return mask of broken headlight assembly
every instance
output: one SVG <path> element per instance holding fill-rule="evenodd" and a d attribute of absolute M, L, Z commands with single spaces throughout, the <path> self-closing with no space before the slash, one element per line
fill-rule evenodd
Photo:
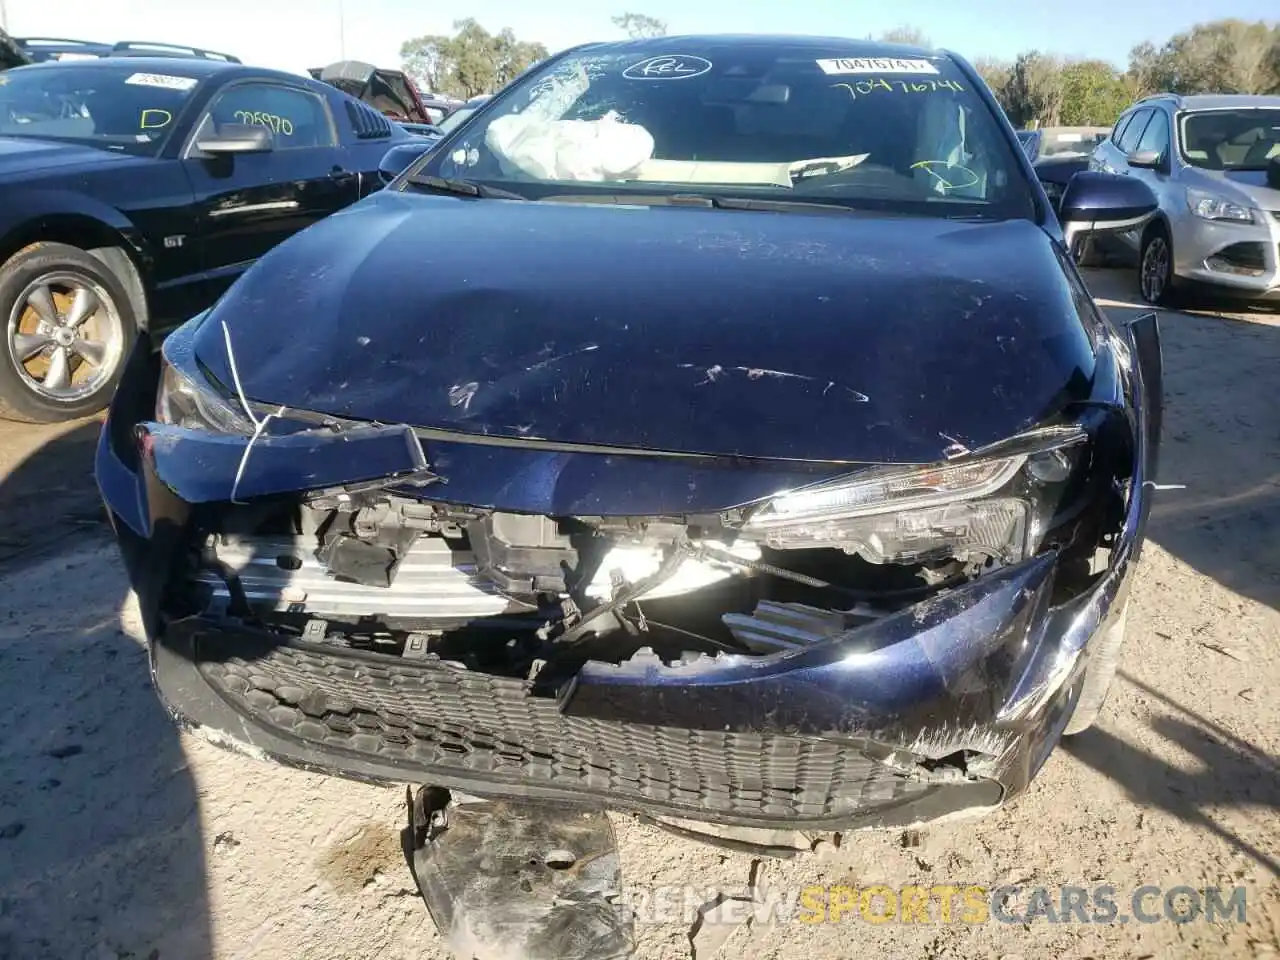
<path fill-rule="evenodd" d="M 990 560 L 1002 564 L 1014 563 L 1034 553 L 1048 517 L 1060 506 L 1087 448 L 1083 431 L 1058 444 L 1005 457 L 923 466 L 875 468 L 851 477 L 794 490 L 775 496 L 749 511 L 739 529 L 743 535 L 777 549 L 834 548 L 875 563 L 912 563 L 947 557 Z"/>
<path fill-rule="evenodd" d="M 167 341 L 162 351 L 161 372 L 155 407 L 155 420 L 162 424 L 221 433 L 251 435 L 254 431 L 254 423 L 250 421 L 237 401 L 225 395 L 216 384 L 206 377 L 192 355 L 184 350 L 171 351 Z"/>

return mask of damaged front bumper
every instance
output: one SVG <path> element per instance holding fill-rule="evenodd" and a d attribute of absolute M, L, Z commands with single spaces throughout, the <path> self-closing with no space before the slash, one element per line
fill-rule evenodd
<path fill-rule="evenodd" d="M 1134 458 L 1106 566 L 1064 602 L 1056 590 L 1061 558 L 1049 550 L 869 622 L 766 655 L 719 654 L 672 662 L 643 649 L 616 664 L 587 659 L 567 682 L 549 688 L 536 677 L 502 676 L 407 647 L 397 655 L 339 646 L 305 634 L 289 638 L 236 617 L 163 616 L 166 592 L 187 545 L 192 520 L 221 498 L 248 438 L 189 435 L 150 423 L 155 391 L 121 389 L 100 443 L 96 470 L 147 625 L 154 685 L 178 722 L 220 744 L 298 767 L 364 780 L 425 782 L 481 796 L 550 800 L 743 826 L 837 829 L 910 824 L 994 807 L 1025 788 L 1055 746 L 1072 712 L 1098 638 L 1122 627 L 1130 576 L 1142 543 L 1159 425 L 1159 336 L 1152 316 L 1131 328 L 1129 346 L 1116 345 Z M 408 428 L 372 427 L 313 445 L 305 486 L 288 466 L 299 454 L 282 443 L 266 452 L 253 496 L 395 474 L 421 478 L 428 465 Z M 740 632 L 776 633 L 778 616 L 804 619 L 799 605 L 761 605 L 737 624 Z M 154 360 L 145 348 L 134 355 L 125 384 L 155 383 Z M 204 489 L 196 476 L 224 478 Z M 353 462 L 369 476 L 350 476 Z"/>

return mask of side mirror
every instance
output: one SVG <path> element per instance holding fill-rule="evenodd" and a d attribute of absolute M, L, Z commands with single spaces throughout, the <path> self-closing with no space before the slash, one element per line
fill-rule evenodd
<path fill-rule="evenodd" d="M 439 140 L 422 138 L 419 142 L 399 144 L 390 148 L 383 156 L 379 164 L 379 175 L 384 185 L 390 183 L 413 163 L 433 148 Z"/>
<path fill-rule="evenodd" d="M 274 148 L 274 138 L 270 129 L 262 125 L 239 124 L 224 124 L 219 126 L 213 135 L 203 137 L 195 142 L 196 149 L 205 154 L 216 156 L 235 154 L 271 152 Z"/>
<path fill-rule="evenodd" d="M 1142 151 L 1129 154 L 1127 158 L 1128 165 L 1135 168 L 1159 170 L 1164 170 L 1166 166 L 1163 153 L 1158 151 Z"/>
<path fill-rule="evenodd" d="M 1065 244 L 1068 250 L 1074 250 L 1077 239 L 1093 234 L 1125 232 L 1142 226 L 1158 210 L 1158 200 L 1149 186 L 1140 180 L 1116 174 L 1083 170 L 1072 177 L 1063 193 L 1059 208 L 1059 217 L 1063 227 Z"/>

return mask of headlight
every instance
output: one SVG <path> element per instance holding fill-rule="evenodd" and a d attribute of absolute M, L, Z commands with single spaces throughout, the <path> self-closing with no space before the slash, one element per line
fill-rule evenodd
<path fill-rule="evenodd" d="M 824 483 L 781 494 L 749 512 L 741 528 L 742 534 L 778 549 L 837 548 L 875 563 L 908 563 L 949 556 L 964 559 L 974 555 L 1010 564 L 1028 555 L 1042 520 L 1041 503 L 1056 505 L 1081 456 L 1083 433 L 1066 444 L 1010 457 L 922 467 L 876 469 L 850 479 Z"/>
<path fill-rule="evenodd" d="M 1248 208 L 1214 195 L 1189 188 L 1187 194 L 1188 204 L 1192 213 L 1206 220 L 1248 223 L 1254 222 L 1252 211 Z"/>
<path fill-rule="evenodd" d="M 187 428 L 234 434 L 253 434 L 254 426 L 237 404 L 224 397 L 216 388 L 196 372 L 188 373 L 174 364 L 167 355 L 162 358 L 162 373 L 156 401 L 155 418 L 158 422 Z"/>

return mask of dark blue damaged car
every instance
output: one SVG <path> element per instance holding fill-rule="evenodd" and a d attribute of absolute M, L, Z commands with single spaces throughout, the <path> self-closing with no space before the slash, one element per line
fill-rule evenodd
<path fill-rule="evenodd" d="M 485 797 L 540 799 L 750 827 L 842 828 L 914 822 L 997 805 L 1024 789 L 1060 739 L 1095 722 L 1115 672 L 1153 484 L 1161 410 L 1161 361 L 1155 316 L 1119 327 L 1096 308 L 1067 252 L 1073 236 L 1140 225 L 1156 205 L 1145 185 L 1100 173 L 1077 176 L 1054 214 L 1005 116 L 970 66 L 951 53 L 824 38 L 679 37 L 577 47 L 534 68 L 406 166 L 386 189 L 284 242 L 156 350 L 145 337 L 132 355 L 100 442 L 96 474 L 146 619 L 155 687 L 179 724 L 258 757 L 359 779 L 426 783 Z"/>

